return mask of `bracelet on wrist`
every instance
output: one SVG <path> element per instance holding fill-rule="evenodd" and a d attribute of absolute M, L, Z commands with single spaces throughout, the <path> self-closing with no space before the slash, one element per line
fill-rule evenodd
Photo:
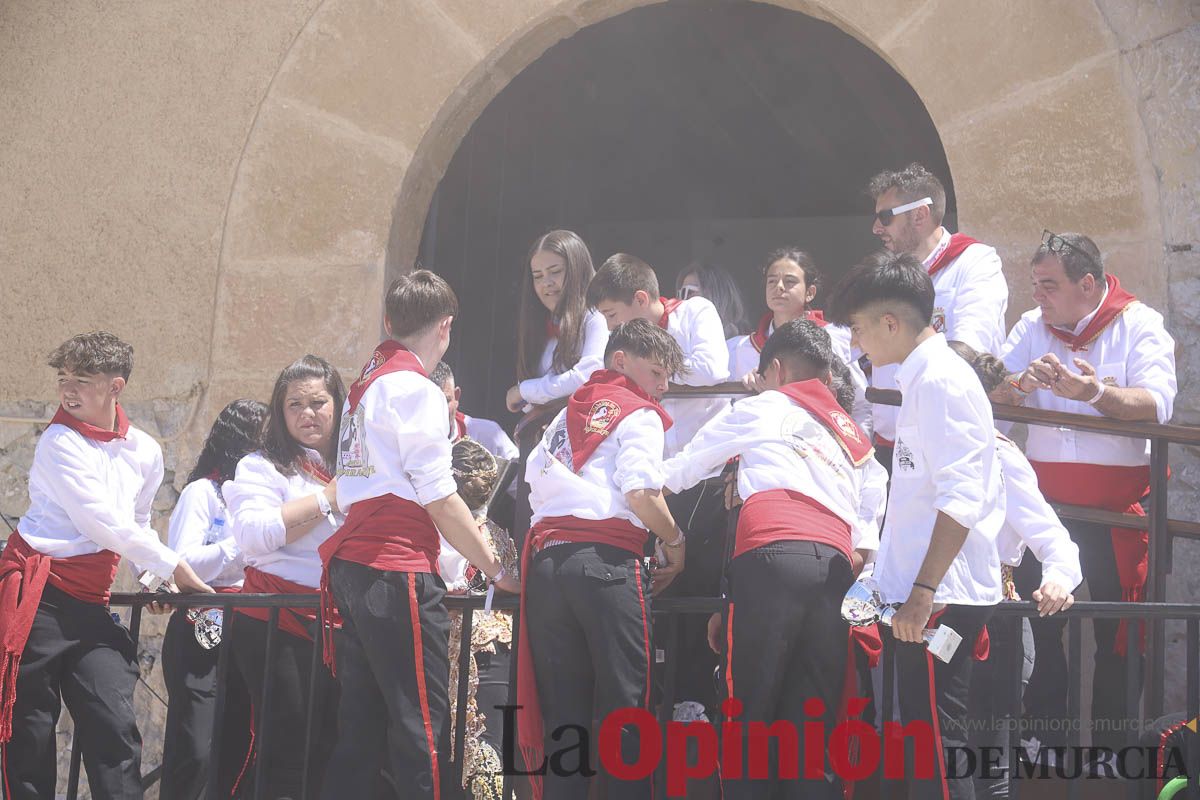
<path fill-rule="evenodd" d="M 1095 406 L 1098 403 L 1105 393 L 1107 388 L 1106 384 L 1098 381 L 1098 389 L 1095 395 L 1090 399 L 1086 401 L 1089 405 Z"/>
<path fill-rule="evenodd" d="M 492 583 L 495 583 L 504 579 L 507 574 L 505 568 L 501 566 L 497 573 L 488 580 Z"/>
<path fill-rule="evenodd" d="M 919 588 L 924 589 L 935 595 L 936 593 L 936 588 L 923 583 L 914 581 L 912 585 L 915 588 Z"/>
<path fill-rule="evenodd" d="M 685 543 L 686 536 L 681 530 L 677 528 L 677 537 L 673 540 L 669 542 L 664 541 L 663 543 L 664 547 L 673 548 L 677 548 Z"/>
<path fill-rule="evenodd" d="M 1033 390 L 1025 390 L 1021 384 L 1021 381 L 1025 375 L 1025 371 L 1018 374 L 1015 380 L 1009 380 L 1009 384 L 1021 394 L 1026 396 L 1032 393 Z"/>

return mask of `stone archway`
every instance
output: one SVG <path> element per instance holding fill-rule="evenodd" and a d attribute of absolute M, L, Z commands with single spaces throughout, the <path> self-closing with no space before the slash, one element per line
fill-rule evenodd
<path fill-rule="evenodd" d="M 482 16 L 467 0 L 412 0 L 396 3 L 326 0 L 304 26 L 270 85 L 246 144 L 227 210 L 221 252 L 211 376 L 198 420 L 208 420 L 228 397 L 257 392 L 280 365 L 315 346 L 346 370 L 354 369 L 378 335 L 379 302 L 387 273 L 411 265 L 432 195 L 458 144 L 480 112 L 507 82 L 551 46 L 585 26 L 650 2 L 635 0 L 496 0 Z M 777 5 L 830 21 L 878 53 L 915 87 L 940 133 L 958 194 L 960 226 L 999 247 L 1009 269 L 1014 313 L 1028 306 L 1022 264 L 1043 226 L 1089 231 L 1103 243 L 1114 271 L 1136 276 L 1147 301 L 1164 307 L 1166 294 L 1158 195 L 1147 140 L 1116 37 L 1092 0 L 1047 4 L 1027 0 L 1021 9 L 938 0 L 905 0 L 883 15 L 867 0 L 780 0 Z M 1067 47 L 1062 30 L 1073 31 Z"/>

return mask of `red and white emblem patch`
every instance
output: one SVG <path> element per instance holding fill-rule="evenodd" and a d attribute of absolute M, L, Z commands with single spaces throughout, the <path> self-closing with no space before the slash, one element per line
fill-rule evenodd
<path fill-rule="evenodd" d="M 588 413 L 588 418 L 584 428 L 586 433 L 592 433 L 606 436 L 621 412 L 620 408 L 614 401 L 603 399 L 595 402 Z"/>
<path fill-rule="evenodd" d="M 861 437 L 858 426 L 850 417 L 839 411 L 835 410 L 831 412 L 831 416 L 838 429 L 849 438 L 857 442 L 861 441 Z"/>

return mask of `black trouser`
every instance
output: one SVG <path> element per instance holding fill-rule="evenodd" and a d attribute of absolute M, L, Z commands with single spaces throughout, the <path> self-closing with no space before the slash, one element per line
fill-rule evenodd
<path fill-rule="evenodd" d="M 441 579 L 434 574 L 384 571 L 335 558 L 330 562 L 330 588 L 344 625 L 336 638 L 336 678 L 341 688 L 337 745 L 320 795 L 328 800 L 371 797 L 381 793 L 380 772 L 385 770 L 394 778 L 399 795 L 406 798 L 434 797 L 450 776 L 451 768 L 442 756 L 449 752 L 449 617 L 444 605 L 445 587 Z"/>
<path fill-rule="evenodd" d="M 92 798 L 124 800 L 143 797 L 140 770 L 141 744 L 132 701 L 138 674 L 136 644 L 125 627 L 115 622 L 106 606 L 82 602 L 47 584 L 19 664 L 11 741 L 3 747 L 4 791 L 8 800 L 41 799 L 55 797 L 58 752 L 55 731 L 63 700 L 71 714 Z"/>
<path fill-rule="evenodd" d="M 976 764 L 976 796 L 982 798 L 1001 798 L 1010 796 L 1008 775 L 1010 731 L 1022 723 L 1021 699 L 1035 661 L 1035 651 L 1029 619 L 1017 617 L 994 617 L 989 624 L 990 651 L 987 660 L 973 664 L 969 699 L 970 717 L 977 726 L 970 739 L 976 748 L 992 747 L 1000 760 L 986 771 L 981 761 Z M 1020 677 L 1014 688 L 1014 667 L 1019 663 Z"/>
<path fill-rule="evenodd" d="M 724 569 L 728 512 L 725 508 L 725 481 L 719 476 L 704 481 L 684 492 L 667 497 L 667 504 L 676 522 L 687 535 L 686 559 L 683 570 L 660 597 L 715 597 L 720 595 L 721 574 Z M 674 702 L 697 701 L 704 705 L 712 718 L 718 703 L 717 692 L 713 676 L 719 660 L 707 644 L 707 615 L 685 614 L 675 620 L 678 630 L 676 661 L 677 666 Z M 655 681 L 661 687 L 664 679 L 660 674 Z"/>
<path fill-rule="evenodd" d="M 528 626 L 544 728 L 546 753 L 554 764 L 554 754 L 578 742 L 581 731 L 588 731 L 591 744 L 590 767 L 603 772 L 595 754 L 600 725 L 608 714 L 623 708 L 647 708 L 651 665 L 651 606 L 641 559 L 626 550 L 602 544 L 555 544 L 534 555 L 526 581 L 526 605 L 522 622 Z M 573 753 L 560 760 L 561 770 L 549 769 L 543 782 L 546 800 L 588 798 L 589 780 Z M 608 797 L 624 799 L 650 796 L 650 781 L 622 782 L 607 774 Z M 639 739 L 635 728 L 622 730 L 621 749 L 625 764 L 638 762 Z"/>
<path fill-rule="evenodd" d="M 238 614 L 229 631 L 232 653 L 252 701 L 256 781 L 261 770 L 268 800 L 283 798 L 300 800 L 306 767 L 308 771 L 308 795 L 317 796 L 335 738 L 334 720 L 338 704 L 336 686 L 317 655 L 311 736 L 308 735 L 309 689 L 313 675 L 314 641 L 287 633 L 281 629 L 277 631 L 271 668 L 272 682 L 270 701 L 265 718 L 263 712 L 266 643 L 269 627 L 267 622 Z"/>
<path fill-rule="evenodd" d="M 946 625 L 961 635 L 962 641 L 950 662 L 946 663 L 934 658 L 923 643 L 899 642 L 891 635 L 891 628 L 880 625 L 885 648 L 894 650 L 901 721 L 906 725 L 916 722 L 923 731 L 932 731 L 932 765 L 922 757 L 920 764 L 915 759 L 921 748 L 916 746 L 925 735 L 919 730 L 916 735 L 905 737 L 905 773 L 910 800 L 943 799 L 961 800 L 974 798 L 974 780 L 971 776 L 966 752 L 970 732 L 968 702 L 975 643 L 982 628 L 991 616 L 994 607 L 949 605 L 932 626 Z M 931 777 L 917 778 L 928 773 Z"/>
<path fill-rule="evenodd" d="M 210 778 L 218 782 L 221 797 L 230 797 L 246 765 L 250 744 L 250 696 L 238 670 L 231 664 L 225 676 L 225 691 L 218 763 L 210 763 L 210 747 L 215 725 L 218 659 L 224 644 L 206 650 L 196 641 L 194 625 L 188 621 L 186 608 L 175 611 L 168 623 L 162 646 L 162 667 L 169 700 L 163 747 L 161 796 L 173 800 L 194 800 L 203 796 Z M 224 620 L 228 623 L 235 615 L 227 613 Z"/>
<path fill-rule="evenodd" d="M 485 718 L 485 729 L 481 738 L 499 754 L 503 754 L 503 742 L 504 716 L 500 707 L 507 705 L 509 692 L 509 675 L 511 659 L 511 647 L 498 641 L 494 643 L 495 653 L 481 651 L 474 654 L 477 668 L 478 680 L 476 692 L 476 707 Z"/>
<path fill-rule="evenodd" d="M 727 614 L 727 640 L 732 646 L 721 672 L 726 696 L 741 700 L 743 711 L 736 719 L 747 732 L 750 722 L 790 721 L 798 734 L 795 753 L 787 753 L 781 762 L 777 739 L 772 740 L 768 780 L 751 778 L 750 736 L 746 735 L 741 762 L 741 779 L 732 776 L 729 763 L 722 768 L 725 798 L 825 798 L 841 800 L 843 784 L 826 763 L 823 776 L 806 778 L 804 756 L 804 723 L 821 720 L 827 737 L 835 727 L 843 689 L 848 651 L 848 626 L 841 618 L 840 605 L 853 580 L 850 563 L 835 548 L 808 541 L 781 541 L 756 548 L 737 557 L 730 565 L 730 605 Z M 819 716 L 805 714 L 805 702 L 813 698 L 821 700 L 825 712 Z M 790 761 L 799 766 L 796 779 L 779 769 Z"/>
<path fill-rule="evenodd" d="M 1030 733 L 1048 746 L 1065 746 L 1067 726 L 1075 722 L 1067 719 L 1068 671 L 1063 646 L 1063 632 L 1067 624 L 1064 618 L 1033 618 L 1032 623 L 1038 658 L 1026 695 L 1026 704 Z M 1141 732 L 1129 728 L 1133 724 L 1126 701 L 1127 658 L 1115 652 L 1119 619 L 1093 619 L 1095 647 L 1091 713 L 1093 723 L 1092 744 L 1117 750 L 1131 743 Z M 1123 595 L 1111 540 L 1111 528 L 1103 525 L 1063 520 L 1079 549 L 1081 566 L 1091 601 L 1122 601 Z M 1014 574 L 1016 586 L 1022 597 L 1029 597 L 1039 586 L 1042 566 L 1030 555 L 1025 558 Z M 1134 653 L 1144 668 L 1144 661 L 1134 642 Z"/>

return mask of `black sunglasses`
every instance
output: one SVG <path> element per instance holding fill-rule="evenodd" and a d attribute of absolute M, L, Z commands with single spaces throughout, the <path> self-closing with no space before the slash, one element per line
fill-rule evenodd
<path fill-rule="evenodd" d="M 929 205 L 931 206 L 933 202 L 931 198 L 927 197 L 922 199 L 901 205 L 891 209 L 884 209 L 875 213 L 874 217 L 885 227 L 889 226 L 896 216 L 916 209 L 923 206 Z"/>
<path fill-rule="evenodd" d="M 1065 249 L 1069 249 L 1085 258 L 1094 265 L 1102 268 L 1102 266 L 1092 255 L 1064 238 L 1060 235 L 1052 232 L 1047 229 L 1043 230 L 1042 242 L 1050 252 L 1060 255 Z"/>

